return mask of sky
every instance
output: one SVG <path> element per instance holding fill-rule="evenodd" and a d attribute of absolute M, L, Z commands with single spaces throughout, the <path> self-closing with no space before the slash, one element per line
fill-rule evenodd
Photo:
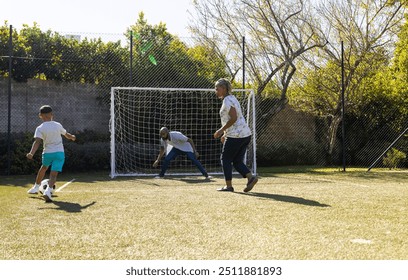
<path fill-rule="evenodd" d="M 50 30 L 60 33 L 82 33 L 123 34 L 127 28 L 135 23 L 138 17 L 139 13 L 143 11 L 148 24 L 156 25 L 160 22 L 166 23 L 167 29 L 171 34 L 181 37 L 188 37 L 189 33 L 187 29 L 189 18 L 188 10 L 192 10 L 192 0 L 116 0 L 112 1 L 104 0 L 20 0 L 16 1 L 2 0 L 0 11 L 0 16 L 1 26 L 7 19 L 7 25 L 11 25 L 19 31 L 24 23 L 32 26 L 35 21 L 43 31 Z"/>

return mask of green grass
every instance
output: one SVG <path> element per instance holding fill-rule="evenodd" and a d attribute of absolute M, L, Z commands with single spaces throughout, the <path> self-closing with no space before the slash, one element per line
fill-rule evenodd
<path fill-rule="evenodd" d="M 303 260 L 385 260 L 408 259 L 408 245 L 406 241 L 408 234 L 408 172 L 353 169 L 344 173 L 334 169 L 298 168 L 260 169 L 260 180 L 251 193 L 242 193 L 246 181 L 237 177 L 233 179 L 236 193 L 221 193 L 214 190 L 224 184 L 222 177 L 217 177 L 208 183 L 199 177 L 175 178 L 165 180 L 148 178 L 119 178 L 112 180 L 105 174 L 61 174 L 57 186 L 61 186 L 72 179 L 77 179 L 59 192 L 52 203 L 45 203 L 39 196 L 26 194 L 32 183 L 34 176 L 1 177 L 0 192 L 0 232 L 2 239 L 0 246 L 0 259 L 9 260 L 77 259 L 82 260 L 189 260 L 258 259 Z"/>

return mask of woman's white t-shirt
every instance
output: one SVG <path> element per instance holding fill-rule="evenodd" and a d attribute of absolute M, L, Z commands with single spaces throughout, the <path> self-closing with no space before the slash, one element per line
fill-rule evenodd
<path fill-rule="evenodd" d="M 230 118 L 229 113 L 231 106 L 235 108 L 237 115 L 237 119 L 235 123 L 230 127 L 225 130 L 226 136 L 233 138 L 244 138 L 249 136 L 252 134 L 250 129 L 246 122 L 246 121 L 242 113 L 241 107 L 236 97 L 232 95 L 228 95 L 223 98 L 223 102 L 221 108 L 219 112 L 221 119 L 222 127 L 226 124 Z"/>

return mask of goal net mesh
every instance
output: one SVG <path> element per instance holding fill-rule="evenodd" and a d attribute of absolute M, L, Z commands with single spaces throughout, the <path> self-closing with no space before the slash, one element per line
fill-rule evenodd
<path fill-rule="evenodd" d="M 160 147 L 159 129 L 164 126 L 171 131 L 179 131 L 194 141 L 197 150 L 200 155 L 198 158 L 209 174 L 222 174 L 222 169 L 220 158 L 222 147 L 220 140 L 213 138 L 213 133 L 221 127 L 219 112 L 222 101 L 216 97 L 214 89 L 192 89 L 136 88 L 127 88 L 113 87 L 111 91 L 111 119 L 110 123 L 111 141 L 111 177 L 122 176 L 133 176 L 156 175 L 160 172 L 160 164 L 156 169 L 152 166 L 157 157 Z M 253 136 L 246 155 L 246 163 L 251 170 L 256 173 L 255 129 L 254 94 L 252 90 L 235 90 L 233 93 L 240 102 L 243 113 L 252 131 Z M 184 156 L 178 156 L 169 166 L 166 175 L 200 175 L 199 170 Z"/>

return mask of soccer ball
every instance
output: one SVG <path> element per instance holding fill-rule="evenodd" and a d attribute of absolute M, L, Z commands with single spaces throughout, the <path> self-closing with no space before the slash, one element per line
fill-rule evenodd
<path fill-rule="evenodd" d="M 43 194 L 48 186 L 49 186 L 49 179 L 46 179 L 42 180 L 39 188 L 39 192 Z M 51 190 L 51 194 L 54 194 L 55 190 L 55 184 Z"/>

